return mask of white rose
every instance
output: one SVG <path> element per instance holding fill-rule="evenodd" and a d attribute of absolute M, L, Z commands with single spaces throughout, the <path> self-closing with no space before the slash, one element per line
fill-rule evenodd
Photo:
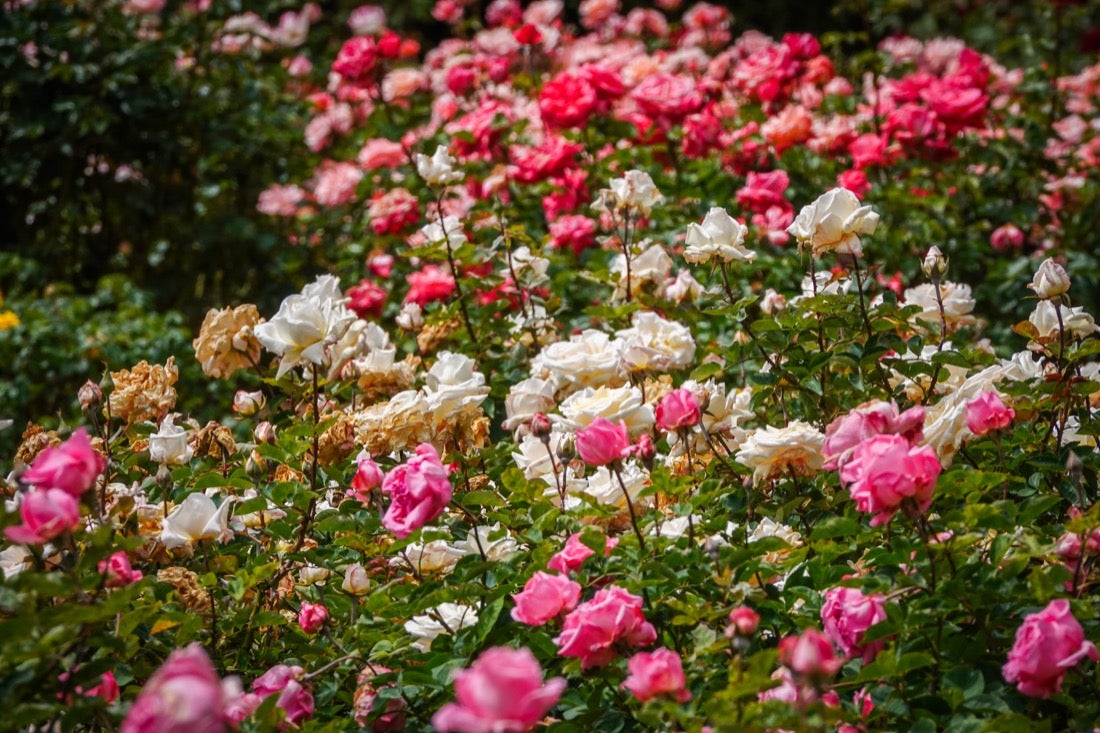
<path fill-rule="evenodd" d="M 1065 293 L 1069 290 L 1071 283 L 1069 276 L 1065 269 L 1051 258 L 1047 258 L 1041 264 L 1034 276 L 1032 282 L 1026 286 L 1033 290 L 1039 298 L 1044 299 L 1056 298 Z"/>
<path fill-rule="evenodd" d="M 431 244 L 438 244 L 447 243 L 451 249 L 456 249 L 467 243 L 467 239 L 462 224 L 458 217 L 452 216 L 446 216 L 421 228 L 421 232 Z"/>
<path fill-rule="evenodd" d="M 514 272 L 516 278 L 532 285 L 537 285 L 545 282 L 550 260 L 534 255 L 528 246 L 522 246 L 511 252 L 509 267 L 504 274 L 509 276 Z"/>
<path fill-rule="evenodd" d="M 627 508 L 627 503 L 623 491 L 623 487 L 607 467 L 599 467 L 587 480 L 587 487 L 583 489 L 584 493 L 590 496 L 599 504 Z M 624 463 L 620 471 L 620 475 L 633 504 L 637 508 L 641 505 L 648 505 L 653 498 L 640 498 L 639 493 L 649 485 L 649 472 L 634 461 Z"/>
<path fill-rule="evenodd" d="M 548 380 L 531 377 L 515 384 L 510 389 L 505 401 L 507 418 L 501 426 L 506 430 L 514 430 L 527 423 L 535 414 L 552 412 L 557 406 L 554 396 L 554 385 Z"/>
<path fill-rule="evenodd" d="M 751 261 L 755 259 L 756 253 L 744 247 L 747 227 L 731 217 L 725 210 L 719 207 L 713 207 L 708 213 L 701 224 L 693 223 L 688 224 L 684 257 L 688 262 L 699 264 L 717 259 L 723 262 L 740 261 Z"/>
<path fill-rule="evenodd" d="M 648 215 L 652 209 L 653 205 L 662 199 L 662 195 L 658 190 L 649 174 L 638 170 L 630 170 L 622 177 L 611 181 L 608 189 L 603 189 L 598 203 L 604 210 L 621 211 L 627 209 L 632 209 L 644 215 Z"/>
<path fill-rule="evenodd" d="M 423 615 L 417 615 L 404 624 L 405 631 L 415 638 L 413 646 L 423 652 L 429 651 L 433 640 L 439 635 L 455 631 L 476 624 L 478 617 L 477 611 L 472 607 L 455 603 L 445 602 Z"/>
<path fill-rule="evenodd" d="M 422 177 L 429 186 L 445 186 L 462 181 L 463 176 L 462 172 L 455 170 L 458 162 L 449 153 L 445 146 L 439 145 L 432 157 L 422 154 L 416 154 L 416 165 L 418 174 Z"/>
<path fill-rule="evenodd" d="M 680 303 L 686 300 L 692 302 L 698 299 L 704 292 L 702 285 L 694 278 L 689 270 L 684 269 L 679 271 L 674 279 L 666 284 L 664 294 L 665 298 L 674 302 Z"/>
<path fill-rule="evenodd" d="M 461 354 L 443 351 L 425 378 L 424 396 L 429 410 L 438 420 L 445 420 L 468 408 L 480 404 L 490 392 L 483 374 L 474 370 L 475 365 L 472 359 Z"/>
<path fill-rule="evenodd" d="M 409 302 L 403 305 L 401 310 L 395 319 L 396 326 L 408 331 L 419 331 L 423 326 L 423 322 L 422 309 L 418 304 Z"/>
<path fill-rule="evenodd" d="M 663 286 L 670 276 L 673 264 L 672 259 L 660 244 L 651 244 L 631 259 L 631 293 L 638 294 L 648 282 Z M 624 299 L 627 291 L 626 266 L 626 255 L 618 254 L 611 263 L 610 271 L 619 276 L 614 298 L 618 300 Z M 648 243 L 644 241 L 637 246 L 643 246 Z"/>
<path fill-rule="evenodd" d="M 324 276 L 304 288 L 301 293 L 289 296 L 283 301 L 277 314 L 270 320 L 255 327 L 253 332 L 266 349 L 282 357 L 278 369 L 277 378 L 282 377 L 289 370 L 305 362 L 322 365 L 326 358 L 327 347 L 335 343 L 357 318 L 345 305 L 345 300 L 340 293 L 336 279 L 331 276 Z"/>
<path fill-rule="evenodd" d="M 484 552 L 487 560 L 495 562 L 506 560 L 518 552 L 520 548 L 518 544 L 499 523 L 490 526 L 480 525 L 471 530 L 463 541 L 454 545 L 455 548 L 472 555 Z"/>
<path fill-rule="evenodd" d="M 768 426 L 752 432 L 735 455 L 737 461 L 754 470 L 754 482 L 758 484 L 792 473 L 799 476 L 808 476 L 820 470 L 823 462 L 822 449 L 825 436 L 810 424 L 802 421 L 794 421 L 784 428 Z"/>
<path fill-rule="evenodd" d="M 1059 313 L 1066 333 L 1071 338 L 1084 338 L 1100 330 L 1097 326 L 1092 316 L 1084 311 L 1083 307 L 1067 307 L 1049 300 L 1040 300 L 1036 305 L 1035 309 L 1029 316 L 1029 322 L 1037 329 L 1039 338 L 1045 341 L 1058 339 L 1059 330 Z"/>
<path fill-rule="evenodd" d="M 651 429 L 655 420 L 652 406 L 643 403 L 642 392 L 636 387 L 628 385 L 621 387 L 609 387 L 587 388 L 572 395 L 562 402 L 559 408 L 561 415 L 550 415 L 552 421 L 560 424 L 569 431 L 575 431 L 591 424 L 599 416 L 614 423 L 625 422 L 632 436 L 636 436 Z"/>
<path fill-rule="evenodd" d="M 391 559 L 390 566 L 410 568 L 418 573 L 449 573 L 458 561 L 468 553 L 463 549 L 450 545 L 446 540 L 438 539 L 425 543 L 409 544 L 402 552 L 400 556 Z"/>
<path fill-rule="evenodd" d="M 678 322 L 664 319 L 651 311 L 638 311 L 632 318 L 632 328 L 619 331 L 616 335 L 620 341 L 620 365 L 623 371 L 628 373 L 643 372 L 667 372 L 682 368 L 691 364 L 695 355 L 696 345 L 688 327 Z"/>
<path fill-rule="evenodd" d="M 786 230 L 804 246 L 808 246 L 816 256 L 833 250 L 842 254 L 863 255 L 859 235 L 871 235 L 876 230 L 879 218 L 870 205 L 862 207 L 856 195 L 845 188 L 834 188 L 822 195 L 811 204 L 804 206 L 794 221 Z"/>
<path fill-rule="evenodd" d="M 621 384 L 623 380 L 619 373 L 618 343 L 612 341 L 610 335 L 590 329 L 572 337 L 567 341 L 554 343 L 546 347 L 532 360 L 531 367 L 532 374 L 552 381 L 557 390 L 567 389 L 571 391 L 582 387 L 609 384 Z"/>
<path fill-rule="evenodd" d="M 910 317 L 910 323 L 916 326 L 924 325 L 928 323 L 939 324 L 941 316 L 935 288 L 939 288 L 944 310 L 944 315 L 949 331 L 954 331 L 959 327 L 976 323 L 976 318 L 972 315 L 975 305 L 969 285 L 945 281 L 937 285 L 927 283 L 906 289 L 903 294 L 905 305 L 919 305 L 922 310 Z"/>
<path fill-rule="evenodd" d="M 191 494 L 163 520 L 160 541 L 166 548 L 171 549 L 185 546 L 203 539 L 216 539 L 224 541 L 232 537 L 233 532 L 228 527 L 228 512 L 235 498 L 226 496 L 219 507 L 212 498 L 200 492 Z"/>
<path fill-rule="evenodd" d="M 188 463 L 193 456 L 193 450 L 188 443 L 188 432 L 181 427 L 176 426 L 174 422 L 176 416 L 173 412 L 164 418 L 158 431 L 148 437 L 150 458 L 156 463 L 166 465 L 183 465 Z"/>

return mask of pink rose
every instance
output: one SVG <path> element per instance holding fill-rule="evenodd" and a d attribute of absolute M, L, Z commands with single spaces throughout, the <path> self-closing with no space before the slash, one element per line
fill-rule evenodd
<path fill-rule="evenodd" d="M 347 80 L 352 81 L 358 80 L 373 69 L 377 61 L 378 52 L 375 40 L 368 36 L 354 36 L 344 43 L 332 65 L 332 70 Z"/>
<path fill-rule="evenodd" d="M 456 285 L 453 277 L 443 269 L 435 265 L 425 265 L 420 272 L 410 273 L 407 277 L 409 289 L 404 302 L 412 302 L 423 307 L 431 302 L 445 300 L 454 292 Z"/>
<path fill-rule="evenodd" d="M 1051 602 L 1040 612 L 1028 615 L 1016 632 L 1014 644 L 1002 669 L 1005 680 L 1016 685 L 1021 694 L 1031 697 L 1047 698 L 1061 690 L 1064 673 L 1086 657 L 1095 661 L 1100 659 L 1100 654 L 1093 643 L 1085 640 L 1082 627 L 1072 614 L 1067 600 L 1059 599 Z"/>
<path fill-rule="evenodd" d="M 739 606 L 730 611 L 729 618 L 729 625 L 725 632 L 727 637 L 732 638 L 735 636 L 748 636 L 754 634 L 761 620 L 759 614 L 752 609 L 746 606 Z"/>
<path fill-rule="evenodd" d="M 23 480 L 40 488 L 60 489 L 77 498 L 94 485 L 95 481 L 105 468 L 105 458 L 93 449 L 85 428 L 80 428 L 66 441 L 59 446 L 46 448 L 35 460 L 30 467 L 23 475 Z"/>
<path fill-rule="evenodd" d="M 994 250 L 1001 252 L 1018 249 L 1023 246 L 1025 238 L 1023 231 L 1013 223 L 1008 223 L 999 227 L 993 231 L 990 237 L 990 243 Z"/>
<path fill-rule="evenodd" d="M 861 640 L 869 628 L 886 619 L 885 598 L 882 594 L 864 595 L 858 588 L 844 587 L 837 587 L 826 591 L 821 617 L 825 634 L 847 656 L 861 655 L 864 664 L 870 663 L 886 644 L 882 639 L 864 645 Z"/>
<path fill-rule="evenodd" d="M 822 452 L 826 459 L 823 467 L 827 470 L 834 470 L 843 463 L 860 443 L 877 434 L 900 434 L 911 443 L 918 443 L 923 436 L 924 408 L 918 405 L 900 413 L 894 402 L 871 401 L 858 406 L 849 413 L 834 420 L 826 429 L 826 438 Z"/>
<path fill-rule="evenodd" d="M 967 426 L 976 436 L 983 436 L 992 431 L 1008 427 L 1015 415 L 1014 409 L 1006 406 L 996 392 L 990 390 L 986 390 L 973 400 L 967 403 L 965 418 Z"/>
<path fill-rule="evenodd" d="M 739 205 L 756 213 L 765 214 L 772 206 L 778 206 L 785 209 L 794 209 L 784 194 L 789 185 L 789 174 L 781 169 L 771 171 L 764 172 L 752 171 L 748 172 L 745 185 L 737 192 L 736 197 Z"/>
<path fill-rule="evenodd" d="M 220 681 L 208 655 L 199 643 L 193 643 L 187 647 L 175 650 L 147 682 L 121 725 L 121 733 L 222 733 L 227 730 L 226 697 Z"/>
<path fill-rule="evenodd" d="M 596 225 L 595 221 L 586 216 L 575 214 L 568 214 L 559 217 L 549 225 L 550 246 L 555 249 L 571 248 L 577 257 L 584 249 L 594 246 L 595 240 Z"/>
<path fill-rule="evenodd" d="M 559 656 L 580 657 L 583 669 L 606 664 L 616 656 L 615 645 L 621 641 L 634 646 L 645 646 L 655 641 L 657 636 L 655 628 L 645 620 L 642 610 L 642 599 L 617 586 L 611 585 L 596 592 L 592 599 L 581 604 L 565 618 L 562 633 L 553 640 L 559 647 Z"/>
<path fill-rule="evenodd" d="M 416 530 L 440 516 L 452 498 L 452 488 L 448 479 L 448 472 L 441 462 L 438 454 L 432 445 L 425 443 L 418 446 L 414 456 L 404 464 L 396 467 L 385 476 L 382 485 L 382 492 L 393 499 L 382 520 L 384 526 L 394 532 L 398 538 L 403 539 Z"/>
<path fill-rule="evenodd" d="M 375 703 L 380 687 L 394 687 L 393 682 L 379 686 L 375 686 L 375 678 L 380 675 L 392 674 L 392 669 L 376 664 L 369 664 L 361 670 L 358 679 L 358 686 L 353 697 L 354 719 L 359 726 L 367 727 L 369 722 L 372 733 L 391 733 L 404 730 L 406 721 L 405 711 L 407 704 L 403 697 L 391 698 L 387 701 L 384 714 L 373 716 Z"/>
<path fill-rule="evenodd" d="M 697 88 L 695 79 L 690 76 L 658 72 L 646 75 L 632 91 L 630 96 L 645 114 L 660 121 L 663 126 L 667 127 L 682 121 L 686 116 L 699 110 L 704 101 L 703 96 Z"/>
<path fill-rule="evenodd" d="M 848 461 L 844 463 L 840 473 L 841 482 L 846 485 L 859 510 L 875 514 L 871 521 L 871 526 L 878 526 L 890 520 L 904 500 L 910 499 L 915 502 L 917 511 L 924 513 L 931 504 L 934 486 L 942 467 L 934 450 L 930 446 L 912 447 L 906 437 L 890 434 L 874 436 L 859 444 Z"/>
<path fill-rule="evenodd" d="M 382 485 L 383 481 L 383 474 L 380 468 L 373 460 L 370 454 L 364 450 L 356 456 L 357 470 L 352 480 L 348 495 L 365 503 L 367 502 L 370 492 Z"/>
<path fill-rule="evenodd" d="M 516 604 L 511 613 L 513 619 L 522 623 L 533 626 L 540 626 L 564 612 L 572 611 L 579 601 L 582 589 L 579 584 L 562 575 L 554 575 L 540 571 L 534 574 L 526 583 L 522 592 L 511 596 Z"/>
<path fill-rule="evenodd" d="M 106 587 L 122 587 L 141 580 L 143 576 L 143 572 L 132 569 L 127 553 L 123 551 L 114 552 L 107 560 L 98 563 L 98 571 L 107 575 Z"/>
<path fill-rule="evenodd" d="M 329 618 L 329 610 L 322 604 L 317 604 L 309 602 L 303 602 L 298 613 L 298 622 L 301 629 L 308 634 L 313 634 L 318 632 L 323 626 Z"/>
<path fill-rule="evenodd" d="M 566 685 L 565 678 L 556 677 L 544 682 L 542 669 L 531 651 L 526 648 L 515 650 L 504 647 L 494 647 L 482 653 L 470 667 L 455 673 L 455 687 L 456 703 L 447 703 L 432 716 L 432 726 L 441 733 L 522 733 L 535 727 L 559 699 Z"/>
<path fill-rule="evenodd" d="M 312 716 L 314 709 L 314 700 L 311 691 L 302 685 L 300 681 L 304 674 L 304 669 L 299 666 L 290 666 L 283 664 L 277 664 L 252 682 L 252 691 L 261 700 L 273 695 L 278 694 L 276 705 L 286 712 L 285 722 L 296 726 L 302 721 Z"/>
<path fill-rule="evenodd" d="M 656 424 L 659 429 L 670 432 L 692 427 L 701 420 L 701 409 L 695 396 L 689 389 L 679 388 L 668 393 L 660 401 L 655 409 Z"/>
<path fill-rule="evenodd" d="M 632 446 L 625 421 L 620 420 L 618 425 L 602 417 L 597 417 L 585 428 L 577 430 L 575 434 L 575 447 L 580 458 L 590 465 L 601 466 L 620 460 Z"/>
<path fill-rule="evenodd" d="M 388 294 L 386 290 L 376 283 L 364 278 L 357 285 L 353 286 L 346 291 L 346 295 L 349 299 L 348 306 L 359 318 L 364 319 L 381 316 L 384 305 Z"/>
<path fill-rule="evenodd" d="M 24 494 L 20 506 L 20 512 L 23 524 L 6 528 L 3 532 L 7 538 L 15 543 L 40 545 L 66 531 L 76 529 L 80 524 L 80 509 L 78 499 L 64 490 L 56 488 L 34 489 Z"/>
<path fill-rule="evenodd" d="M 581 533 L 574 533 L 567 540 L 563 549 L 554 555 L 548 563 L 548 568 L 566 574 L 579 569 L 585 560 L 595 553 L 581 541 Z M 611 551 L 618 543 L 618 538 L 606 537 L 605 542 L 605 556 L 609 556 Z"/>
<path fill-rule="evenodd" d="M 832 644 L 825 635 L 813 628 L 808 628 L 796 636 L 787 636 L 780 641 L 778 649 L 780 663 L 789 668 L 796 676 L 812 679 L 827 679 L 836 674 L 842 664 L 843 660 L 836 657 Z"/>
<path fill-rule="evenodd" d="M 569 73 L 563 73 L 556 76 L 544 85 L 539 96 L 539 106 L 543 120 L 548 126 L 561 129 L 583 127 L 597 106 L 597 97 L 596 90 L 585 78 Z"/>
<path fill-rule="evenodd" d="M 630 690 L 638 700 L 645 702 L 659 695 L 671 695 L 679 702 L 685 702 L 691 699 L 692 695 L 685 687 L 686 683 L 680 656 L 674 651 L 662 647 L 650 652 L 638 652 L 628 662 L 628 677 L 621 686 Z"/>

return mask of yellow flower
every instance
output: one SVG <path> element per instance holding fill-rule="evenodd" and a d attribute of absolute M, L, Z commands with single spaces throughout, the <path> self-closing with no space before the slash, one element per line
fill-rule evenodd
<path fill-rule="evenodd" d="M 0 331 L 17 327 L 22 324 L 18 316 L 12 311 L 8 310 L 6 311 L 0 311 Z"/>

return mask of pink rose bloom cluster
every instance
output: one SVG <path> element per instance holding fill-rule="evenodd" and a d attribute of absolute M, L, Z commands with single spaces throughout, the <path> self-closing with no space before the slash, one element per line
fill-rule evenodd
<path fill-rule="evenodd" d="M 578 570 L 587 558 L 596 553 L 581 541 L 581 533 L 574 533 L 567 540 L 562 550 L 552 556 L 548 564 L 548 568 L 564 574 Z M 605 537 L 605 557 L 610 555 L 611 551 L 618 545 L 619 538 Z"/>
<path fill-rule="evenodd" d="M 11 541 L 23 544 L 42 544 L 64 532 L 76 529 L 80 523 L 80 497 L 93 486 L 106 465 L 105 459 L 92 446 L 85 429 L 81 427 L 62 445 L 45 449 L 22 476 L 22 481 L 34 485 L 34 489 L 24 494 L 20 506 L 22 524 L 6 528 L 5 535 Z"/>
<path fill-rule="evenodd" d="M 559 655 L 580 658 L 583 669 L 605 665 L 616 656 L 615 646 L 620 643 L 644 647 L 657 639 L 656 629 L 645 620 L 642 610 L 642 598 L 631 594 L 619 586 L 610 585 L 596 592 L 592 598 L 576 607 L 564 620 L 562 633 L 553 640 L 559 647 Z"/>
<path fill-rule="evenodd" d="M 1061 691 L 1063 679 L 1067 671 L 1084 659 L 1100 660 L 1100 654 L 1093 642 L 1085 640 L 1082 627 L 1072 614 L 1067 600 L 1059 599 L 1051 602 L 1040 612 L 1027 615 L 1016 632 L 1014 644 L 1002 669 L 1005 680 L 1016 685 L 1020 693 L 1030 697 L 1048 698 Z"/>
<path fill-rule="evenodd" d="M 628 662 L 628 677 L 621 686 L 631 691 L 638 700 L 645 702 L 660 695 L 669 695 L 679 702 L 686 702 L 692 698 L 691 692 L 686 689 L 686 682 L 680 656 L 674 651 L 662 647 L 650 652 L 638 652 Z"/>
<path fill-rule="evenodd" d="M 808 628 L 796 636 L 788 636 L 780 640 L 778 649 L 779 661 L 797 677 L 804 680 L 820 681 L 833 677 L 842 666 L 843 660 L 837 657 L 831 641 L 823 633 L 812 628 Z"/>
<path fill-rule="evenodd" d="M 917 444 L 923 439 L 924 407 L 914 406 L 901 413 L 894 402 L 870 401 L 857 407 L 847 414 L 834 420 L 826 429 L 826 437 L 823 448 L 825 470 L 834 470 L 843 465 L 858 445 L 869 438 L 882 434 L 895 434 L 904 436 L 910 444 Z"/>
<path fill-rule="evenodd" d="M 841 469 L 840 478 L 860 511 L 874 514 L 870 525 L 879 526 L 889 521 L 906 500 L 913 502 L 917 512 L 924 513 L 932 503 L 932 494 L 942 467 L 934 449 L 928 446 L 915 447 L 902 435 L 880 434 L 861 442 Z"/>
<path fill-rule="evenodd" d="M 967 404 L 965 418 L 967 426 L 976 436 L 983 436 L 993 431 L 1002 429 L 1008 426 L 1015 417 L 1015 411 L 1010 407 L 1006 406 L 997 393 L 987 389 Z"/>
<path fill-rule="evenodd" d="M 674 432 L 691 427 L 699 423 L 701 416 L 701 409 L 695 396 L 689 389 L 680 388 L 670 392 L 663 397 L 657 405 L 655 411 L 656 424 L 659 429 L 669 432 Z"/>
<path fill-rule="evenodd" d="M 582 591 L 580 584 L 562 575 L 557 575 L 538 571 L 526 583 L 522 592 L 512 596 L 516 604 L 511 613 L 512 619 L 531 626 L 541 626 L 562 614 L 573 610 L 578 604 Z"/>
<path fill-rule="evenodd" d="M 471 666 L 455 673 L 455 693 L 457 702 L 444 704 L 432 718 L 432 726 L 441 733 L 524 733 L 538 725 L 551 707 L 559 700 L 567 682 L 561 676 L 544 681 L 542 668 L 530 650 L 496 647 L 483 652 Z"/>
<path fill-rule="evenodd" d="M 382 492 L 391 497 L 391 503 L 382 519 L 383 525 L 395 533 L 397 537 L 403 539 L 416 530 L 440 516 L 452 497 L 452 488 L 448 478 L 448 472 L 441 462 L 438 453 L 432 445 L 425 443 L 418 446 L 413 457 L 404 464 L 396 467 L 387 474 L 382 483 Z"/>
<path fill-rule="evenodd" d="M 295 726 L 312 716 L 314 711 L 314 701 L 311 691 L 300 682 L 305 673 L 303 667 L 278 664 L 253 681 L 250 692 L 238 696 L 229 702 L 226 715 L 237 724 L 252 715 L 269 696 L 277 695 L 276 706 L 285 712 L 285 724 Z"/>
<path fill-rule="evenodd" d="M 175 650 L 147 682 L 122 723 L 120 733 L 222 733 L 227 730 L 229 696 L 223 686 L 208 655 L 199 643 L 193 643 L 187 647 Z"/>
<path fill-rule="evenodd" d="M 821 616 L 825 635 L 847 656 L 861 656 L 864 664 L 870 663 L 885 646 L 885 640 L 880 639 L 866 644 L 862 643 L 863 636 L 869 628 L 886 619 L 885 598 L 882 594 L 864 595 L 858 588 L 838 587 L 826 591 Z"/>
<path fill-rule="evenodd" d="M 301 629 L 308 634 L 313 634 L 318 632 L 328 620 L 330 615 L 328 609 L 323 604 L 319 604 L 308 602 L 303 602 L 299 610 L 298 617 L 298 622 Z"/>

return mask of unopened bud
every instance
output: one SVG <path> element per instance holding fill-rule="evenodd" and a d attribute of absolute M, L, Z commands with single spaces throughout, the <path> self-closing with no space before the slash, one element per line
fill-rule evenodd
<path fill-rule="evenodd" d="M 166 464 L 160 464 L 159 468 L 156 474 L 155 479 L 157 485 L 161 488 L 166 496 L 173 484 L 171 473 Z"/>
<path fill-rule="evenodd" d="M 531 418 L 530 425 L 530 433 L 545 443 L 548 443 L 552 428 L 549 418 L 544 413 L 537 413 Z"/>
<path fill-rule="evenodd" d="M 360 563 L 356 563 L 347 566 L 341 588 L 346 592 L 355 596 L 359 596 L 366 595 L 370 589 L 370 582 L 369 577 L 364 567 Z"/>
<path fill-rule="evenodd" d="M 243 390 L 239 390 L 234 394 L 233 404 L 233 408 L 239 415 L 247 417 L 255 414 L 265 405 L 265 398 L 262 392 L 258 390 L 253 392 Z"/>
<path fill-rule="evenodd" d="M 727 637 L 732 638 L 735 636 L 749 636 L 755 633 L 760 621 L 760 616 L 753 610 L 746 606 L 738 606 L 731 611 L 729 615 L 729 625 L 725 632 Z"/>
<path fill-rule="evenodd" d="M 948 265 L 948 260 L 937 246 L 933 245 L 928 251 L 921 265 L 922 270 L 933 284 L 938 284 L 946 273 Z"/>
<path fill-rule="evenodd" d="M 262 456 L 258 450 L 253 449 L 246 461 L 245 468 L 247 474 L 254 479 L 263 476 L 267 471 L 267 460 Z"/>
<path fill-rule="evenodd" d="M 401 328 L 408 331 L 415 332 L 419 331 L 423 328 L 424 322 L 421 307 L 415 303 L 406 303 L 402 308 L 401 312 L 396 316 L 395 322 Z"/>
<path fill-rule="evenodd" d="M 638 440 L 635 449 L 635 453 L 639 460 L 645 465 L 647 469 L 652 469 L 653 464 L 656 454 L 656 449 L 650 433 L 643 433 Z"/>
<path fill-rule="evenodd" d="M 557 452 L 558 458 L 562 460 L 564 463 L 568 463 L 576 457 L 576 450 L 574 441 L 572 436 L 561 441 Z"/>
<path fill-rule="evenodd" d="M 77 395 L 78 401 L 83 412 L 90 412 L 96 410 L 102 401 L 102 392 L 100 386 L 88 379 L 80 388 Z"/>
<path fill-rule="evenodd" d="M 1042 262 L 1032 281 L 1027 287 L 1033 290 L 1040 299 L 1052 299 L 1060 296 L 1069 290 L 1071 282 L 1068 274 L 1063 267 L 1050 258 Z"/>
<path fill-rule="evenodd" d="M 274 444 L 275 440 L 275 427 L 268 421 L 261 421 L 256 427 L 254 431 L 254 437 L 257 443 L 263 443 Z"/>

